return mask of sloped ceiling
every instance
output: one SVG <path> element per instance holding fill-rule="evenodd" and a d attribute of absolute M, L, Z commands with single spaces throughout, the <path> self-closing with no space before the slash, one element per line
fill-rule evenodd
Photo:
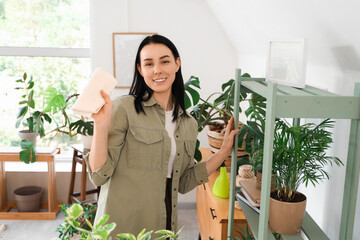
<path fill-rule="evenodd" d="M 315 1 L 309 0 L 298 1 L 288 0 L 256 0 L 252 1 L 236 0 L 207 0 L 208 5 L 213 12 L 225 32 L 239 54 L 254 55 L 266 55 L 267 51 L 267 45 L 270 40 L 287 40 L 303 38 L 307 38 L 309 42 L 309 52 L 308 61 L 318 64 L 327 64 L 332 61 L 338 61 L 341 59 L 349 64 L 355 60 L 359 60 L 358 54 L 360 51 L 360 17 L 359 13 L 360 5 L 360 1 L 354 0 L 341 1 L 339 0 L 319 0 Z"/>

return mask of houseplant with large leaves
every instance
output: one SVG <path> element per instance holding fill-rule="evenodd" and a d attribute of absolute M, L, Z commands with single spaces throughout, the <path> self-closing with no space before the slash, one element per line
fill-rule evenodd
<path fill-rule="evenodd" d="M 199 78 L 192 76 L 186 84 L 185 82 L 185 91 L 191 96 L 193 100 L 192 105 L 189 97 L 187 95 L 185 98 L 188 107 L 194 106 L 190 114 L 195 118 L 198 124 L 198 132 L 201 132 L 207 126 L 209 126 L 211 132 L 215 132 L 215 136 L 219 135 L 219 140 L 215 140 L 217 141 L 215 148 L 221 146 L 222 138 L 225 132 L 226 126 L 228 122 L 233 115 L 234 96 L 235 81 L 232 78 L 223 84 L 222 83 L 221 91 L 217 91 L 212 93 L 206 98 L 202 98 L 197 90 L 200 89 L 200 83 Z M 241 93 L 240 98 L 240 102 L 249 100 L 246 93 Z M 195 154 L 195 158 L 197 161 L 201 161 L 201 154 L 198 150 L 198 154 Z M 244 77 L 251 77 L 247 72 L 241 76 Z M 197 145 L 197 150 L 200 144 L 198 140 Z M 243 111 L 239 106 L 239 112 Z"/>

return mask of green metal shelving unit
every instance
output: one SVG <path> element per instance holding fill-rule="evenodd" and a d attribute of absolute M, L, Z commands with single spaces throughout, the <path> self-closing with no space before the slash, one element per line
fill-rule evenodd
<path fill-rule="evenodd" d="M 264 78 L 245 78 L 241 77 L 241 70 L 236 68 L 235 84 L 234 119 L 237 123 L 239 119 L 239 114 L 238 110 L 239 100 L 235 98 L 242 92 L 250 93 L 254 92 L 261 95 L 267 99 L 264 151 L 264 163 L 263 168 L 260 215 L 241 201 L 239 203 L 247 219 L 249 225 L 256 239 L 261 240 L 275 239 L 268 227 L 268 222 L 272 158 L 272 150 L 275 118 L 294 118 L 296 122 L 301 118 L 321 118 L 344 119 L 351 119 L 351 124 L 349 144 L 346 166 L 346 174 L 343 199 L 340 233 L 339 239 L 352 239 L 353 233 L 357 193 L 359 180 L 360 162 L 360 83 L 355 84 L 354 96 L 342 96 L 319 89 L 313 87 L 307 86 L 303 89 L 299 89 L 274 83 L 266 82 Z M 229 205 L 228 239 L 232 239 L 234 211 L 234 202 L 236 190 L 235 182 L 236 172 L 236 164 L 237 148 L 233 148 L 232 157 Z M 302 225 L 302 230 L 309 239 L 319 240 L 328 238 L 307 212 Z M 288 236 L 281 236 L 286 240 L 302 239 L 300 234 Z M 237 137 L 233 146 L 238 146 Z"/>

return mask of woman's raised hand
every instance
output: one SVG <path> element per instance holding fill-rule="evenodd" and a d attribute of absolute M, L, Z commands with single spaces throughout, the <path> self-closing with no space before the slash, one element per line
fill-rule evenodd
<path fill-rule="evenodd" d="M 99 111 L 99 112 L 92 114 L 92 116 L 95 125 L 101 125 L 104 127 L 109 128 L 110 126 L 113 108 L 112 102 L 109 96 L 105 91 L 101 90 L 100 93 L 103 98 L 104 98 L 105 102 L 105 103 Z"/>
<path fill-rule="evenodd" d="M 231 117 L 231 118 L 227 126 L 223 142 L 222 146 L 220 150 L 226 154 L 226 156 L 229 156 L 231 153 L 234 140 L 235 135 L 238 133 L 239 129 L 235 129 L 234 131 L 234 117 Z"/>

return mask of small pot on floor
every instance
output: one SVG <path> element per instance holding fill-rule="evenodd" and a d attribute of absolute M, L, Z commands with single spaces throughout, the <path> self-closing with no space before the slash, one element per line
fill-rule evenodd
<path fill-rule="evenodd" d="M 13 192 L 15 199 L 18 211 L 21 212 L 38 212 L 40 209 L 40 203 L 44 190 L 42 187 L 32 186 L 24 186 L 26 187 L 21 187 L 14 190 Z"/>

